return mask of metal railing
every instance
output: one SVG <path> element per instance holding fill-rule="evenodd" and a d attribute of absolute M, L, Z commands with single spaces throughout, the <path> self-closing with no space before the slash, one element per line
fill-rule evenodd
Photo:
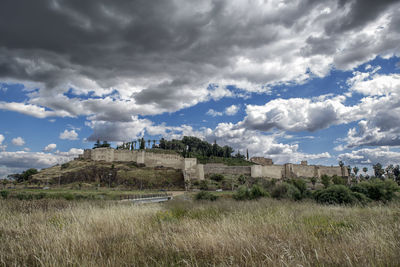
<path fill-rule="evenodd" d="M 142 199 L 159 198 L 172 197 L 172 194 L 168 193 L 159 193 L 157 194 L 144 194 L 126 195 L 120 195 L 120 200 L 133 200 Z"/>

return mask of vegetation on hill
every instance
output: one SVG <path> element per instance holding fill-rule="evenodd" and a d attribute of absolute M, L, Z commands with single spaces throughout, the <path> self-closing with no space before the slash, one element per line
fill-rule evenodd
<path fill-rule="evenodd" d="M 135 150 L 136 148 L 141 149 L 152 149 L 169 151 L 173 151 L 180 154 L 184 157 L 197 157 L 202 163 L 206 163 L 210 162 L 215 163 L 226 163 L 229 165 L 235 165 L 239 164 L 246 165 L 250 164 L 245 160 L 246 157 L 238 151 L 235 155 L 232 155 L 234 151 L 232 147 L 228 146 L 220 146 L 215 142 L 211 144 L 196 137 L 190 136 L 185 136 L 180 140 L 174 139 L 168 140 L 161 138 L 156 145 L 157 140 L 147 140 L 147 146 L 146 144 L 146 140 L 143 138 L 129 142 L 124 143 L 116 148 L 121 149 Z M 98 148 L 100 145 L 99 141 L 96 143 Z M 248 158 L 248 154 L 247 152 L 247 160 Z"/>
<path fill-rule="evenodd" d="M 182 171 L 171 168 L 148 168 L 142 165 L 131 162 L 101 162 L 80 160 L 76 160 L 61 165 L 57 165 L 40 171 L 40 172 L 30 170 L 26 171 L 21 174 L 15 174 L 9 177 L 22 177 L 18 181 L 27 185 L 50 186 L 61 186 L 69 184 L 74 184 L 84 183 L 91 184 L 96 187 L 102 187 L 128 189 L 137 189 L 141 190 L 148 189 L 180 189 L 184 188 L 184 181 Z"/>

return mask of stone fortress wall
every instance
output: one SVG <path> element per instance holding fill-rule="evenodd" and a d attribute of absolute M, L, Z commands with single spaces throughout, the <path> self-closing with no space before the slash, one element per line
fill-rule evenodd
<path fill-rule="evenodd" d="M 203 180 L 205 176 L 212 174 L 239 175 L 251 176 L 256 178 L 260 177 L 280 179 L 288 178 L 311 177 L 320 177 L 325 174 L 329 176 L 337 175 L 339 176 L 348 177 L 348 171 L 346 167 L 334 166 L 308 165 L 306 161 L 302 161 L 301 164 L 295 164 L 289 163 L 281 165 L 273 164 L 272 160 L 260 157 L 250 159 L 256 165 L 246 166 L 229 166 L 222 164 L 198 164 L 196 158 L 184 158 L 177 154 L 166 154 L 147 152 L 143 150 L 118 150 L 111 148 L 97 148 L 95 149 L 86 149 L 80 158 L 88 159 L 96 161 L 101 161 L 112 162 L 116 161 L 125 162 L 135 162 L 139 164 L 144 164 L 148 167 L 156 167 L 160 166 L 181 169 L 186 180 L 197 179 Z"/>

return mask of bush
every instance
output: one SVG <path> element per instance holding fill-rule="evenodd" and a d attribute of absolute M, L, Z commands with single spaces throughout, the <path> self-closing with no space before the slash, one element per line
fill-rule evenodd
<path fill-rule="evenodd" d="M 213 194 L 209 192 L 203 191 L 200 192 L 195 195 L 195 199 L 198 200 L 207 200 L 214 201 L 218 199 L 218 196 Z"/>
<path fill-rule="evenodd" d="M 210 189 L 208 187 L 208 182 L 205 180 L 201 180 L 199 183 L 199 188 L 202 190 L 206 190 Z"/>
<path fill-rule="evenodd" d="M 35 199 L 42 199 L 46 198 L 47 194 L 43 192 L 41 192 L 35 195 Z"/>
<path fill-rule="evenodd" d="M 245 200 L 250 199 L 250 192 L 248 188 L 244 186 L 241 186 L 236 192 L 233 196 L 234 199 L 237 200 Z"/>
<path fill-rule="evenodd" d="M 295 186 L 291 184 L 287 183 L 282 183 L 277 185 L 276 185 L 272 191 L 272 197 L 275 198 L 280 199 L 285 198 L 293 200 L 300 200 L 302 199 L 302 195 L 299 189 Z"/>
<path fill-rule="evenodd" d="M 233 196 L 234 199 L 237 200 L 248 200 L 257 199 L 263 197 L 269 197 L 269 193 L 265 191 L 264 190 L 264 189 L 257 185 L 253 185 L 250 190 L 249 188 L 243 186 L 239 188 L 235 194 Z"/>
<path fill-rule="evenodd" d="M 363 193 L 369 198 L 376 201 L 388 201 L 392 200 L 395 195 L 395 191 L 399 191 L 400 187 L 397 184 L 397 183 L 391 180 L 387 180 L 383 181 L 379 179 L 374 179 L 374 180 L 362 182 L 350 188 L 354 192 Z"/>
<path fill-rule="evenodd" d="M 268 197 L 269 195 L 269 193 L 265 191 L 264 190 L 264 189 L 257 185 L 253 185 L 251 189 L 250 190 L 250 199 L 257 199 L 263 197 Z"/>
<path fill-rule="evenodd" d="M 224 176 L 221 174 L 212 174 L 210 178 L 212 180 L 217 181 L 215 182 L 219 182 L 223 180 L 224 180 Z"/>
<path fill-rule="evenodd" d="M 324 185 L 325 189 L 326 187 L 327 189 L 330 184 L 330 177 L 325 174 L 321 176 L 321 183 Z"/>
<path fill-rule="evenodd" d="M 347 180 L 345 178 L 335 175 L 332 178 L 332 180 L 333 184 L 338 185 L 345 185 L 347 184 Z"/>
<path fill-rule="evenodd" d="M 2 190 L 1 192 L 0 190 L 0 194 L 3 199 L 7 199 L 9 194 L 9 191 L 5 190 Z"/>
<path fill-rule="evenodd" d="M 16 195 L 17 199 L 22 200 L 32 200 L 34 198 L 32 194 L 28 194 L 20 193 Z"/>
<path fill-rule="evenodd" d="M 302 179 L 291 179 L 289 183 L 293 185 L 300 191 L 301 199 L 309 196 L 310 194 L 308 189 L 307 191 L 307 186 L 305 181 Z"/>
<path fill-rule="evenodd" d="M 75 196 L 73 194 L 69 193 L 65 193 L 64 195 L 63 193 L 63 198 L 66 200 L 74 200 L 75 198 Z"/>
<path fill-rule="evenodd" d="M 360 203 L 364 204 L 369 200 L 364 194 L 357 192 L 353 192 L 347 187 L 343 185 L 333 185 L 325 189 L 316 191 L 313 195 L 315 200 L 320 203 L 329 204 L 351 204 Z"/>
<path fill-rule="evenodd" d="M 65 163 L 61 165 L 61 166 L 62 171 L 63 169 L 67 169 L 68 168 L 70 164 L 69 163 Z"/>

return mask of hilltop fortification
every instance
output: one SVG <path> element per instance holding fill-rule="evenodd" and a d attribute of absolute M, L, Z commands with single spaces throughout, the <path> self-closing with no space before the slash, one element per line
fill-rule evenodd
<path fill-rule="evenodd" d="M 149 167 L 157 167 L 162 166 L 182 170 L 185 180 L 198 179 L 203 180 L 205 176 L 212 174 L 243 175 L 254 177 L 260 177 L 280 179 L 304 177 L 316 177 L 320 178 L 324 174 L 329 176 L 338 175 L 336 176 L 348 177 L 348 171 L 346 167 L 334 166 L 308 165 L 306 161 L 302 161 L 301 164 L 296 164 L 288 163 L 281 165 L 273 164 L 272 160 L 260 157 L 250 159 L 255 164 L 250 166 L 229 166 L 222 164 L 209 163 L 207 164 L 199 164 L 196 158 L 185 158 L 178 154 L 173 154 L 155 153 L 142 150 L 132 150 L 116 149 L 108 147 L 102 148 L 86 149 L 80 158 L 97 161 L 116 162 L 135 162 L 139 164 L 143 164 Z"/>

